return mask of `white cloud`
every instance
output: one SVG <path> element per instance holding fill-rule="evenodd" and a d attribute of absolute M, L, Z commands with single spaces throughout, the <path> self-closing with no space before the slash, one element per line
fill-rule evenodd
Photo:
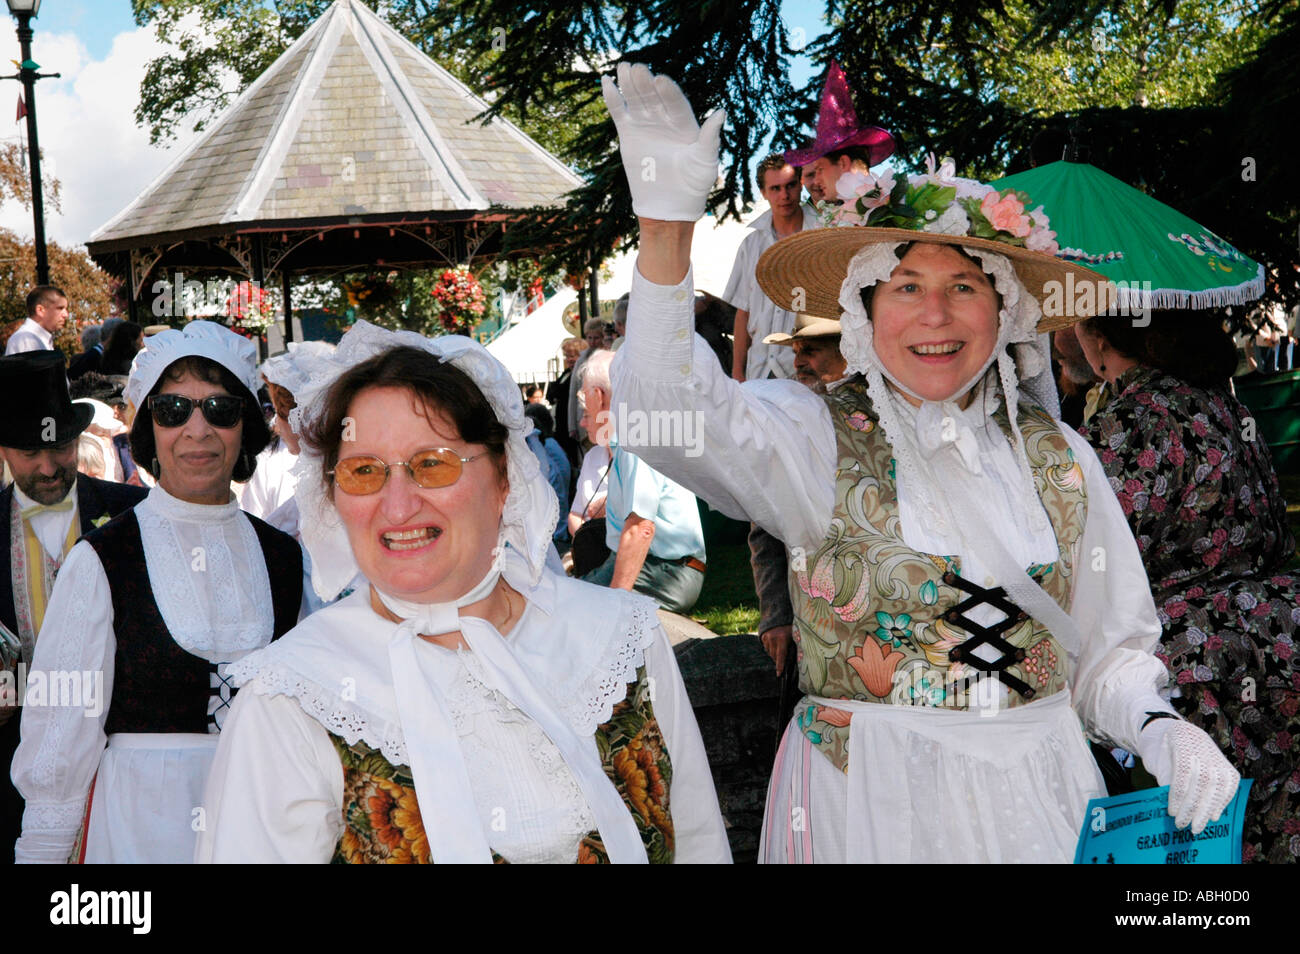
<path fill-rule="evenodd" d="M 46 209 L 46 237 L 65 245 L 83 245 L 92 233 L 125 207 L 197 137 L 186 129 L 165 147 L 150 146 L 147 131 L 136 126 L 134 113 L 146 64 L 165 50 L 148 27 L 117 34 L 105 59 L 93 61 L 83 43 L 74 34 L 36 33 L 33 55 L 44 72 L 62 72 L 62 78 L 41 80 L 37 83 L 36 100 L 43 169 L 61 180 L 61 213 Z M 15 139 L 26 125 L 11 121 L 21 85 L 11 80 L 0 88 L 0 138 Z M 27 237 L 32 234 L 31 211 L 11 201 L 0 207 L 0 225 Z M 19 59 L 17 41 L 9 34 L 7 59 Z"/>

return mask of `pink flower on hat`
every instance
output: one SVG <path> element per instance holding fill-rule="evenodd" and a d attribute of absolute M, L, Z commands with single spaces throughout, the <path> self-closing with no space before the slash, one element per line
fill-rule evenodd
<path fill-rule="evenodd" d="M 1031 234 L 1032 226 L 1023 204 L 1013 193 L 1001 197 L 995 190 L 985 195 L 980 206 L 980 212 L 987 218 L 995 230 L 1007 232 L 1016 237 L 1026 237 Z"/>

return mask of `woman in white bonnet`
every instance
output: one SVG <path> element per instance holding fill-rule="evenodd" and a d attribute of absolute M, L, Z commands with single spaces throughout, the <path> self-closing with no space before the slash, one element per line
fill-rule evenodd
<path fill-rule="evenodd" d="M 313 584 L 321 596 L 333 596 L 361 573 L 355 591 L 306 619 L 287 639 L 241 661 L 232 678 L 243 687 L 218 753 L 207 796 L 208 821 L 197 848 L 199 861 L 406 863 L 728 861 L 731 855 L 702 743 L 671 649 L 650 600 L 559 576 L 544 566 L 558 512 L 556 497 L 529 448 L 518 389 L 507 371 L 477 343 L 457 335 L 429 339 L 358 322 L 301 392 L 292 419 L 303 440 L 297 473 L 302 537 L 312 557 Z"/>
<path fill-rule="evenodd" d="M 178 863 L 192 861 L 207 774 L 233 694 L 228 666 L 292 628 L 303 609 L 302 553 L 296 541 L 239 509 L 230 484 L 253 476 L 256 457 L 270 439 L 255 396 L 255 345 L 215 322 L 193 321 L 183 329 L 160 332 L 135 356 L 126 390 L 127 401 L 137 408 L 130 436 L 133 457 L 157 482 L 143 501 L 88 533 L 74 546 L 61 567 L 36 644 L 12 777 L 27 803 L 15 855 L 19 862 Z M 68 673 L 81 677 L 75 698 L 36 698 L 37 683 L 53 688 Z"/>
<path fill-rule="evenodd" d="M 637 455 L 732 517 L 751 520 L 788 544 L 802 699 L 780 745 L 769 790 L 760 858 L 768 862 L 1069 862 L 1088 800 L 1106 793 L 1081 729 L 1139 754 L 1170 794 L 1170 815 L 1198 832 L 1222 812 L 1235 791 L 1238 777 L 1205 733 L 1177 718 L 1162 695 L 1167 670 L 1151 653 L 1160 630 L 1139 554 L 1099 464 L 1086 442 L 1061 426 L 1021 384 L 1047 369 L 1037 334 L 1086 315 L 1042 315 L 1052 289 L 1093 287 L 1097 275 L 1058 260 L 1045 213 L 1021 196 L 956 178 L 948 165 L 908 179 L 857 174 L 839 180 L 841 204 L 824 208 L 825 225 L 779 242 L 760 259 L 756 277 L 781 308 L 841 320 L 848 373 L 824 398 L 786 380 L 738 384 L 724 377 L 701 340 L 691 335 L 690 236 L 715 181 L 721 113 L 699 124 L 673 80 L 620 63 L 617 84 L 604 80 L 641 231 L 628 335 L 615 363 L 614 391 L 630 412 L 697 414 L 705 429 L 705 453 L 687 457 L 680 448 L 637 448 Z"/>

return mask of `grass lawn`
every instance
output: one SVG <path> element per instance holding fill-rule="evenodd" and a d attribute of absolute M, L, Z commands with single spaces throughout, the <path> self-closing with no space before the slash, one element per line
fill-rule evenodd
<path fill-rule="evenodd" d="M 700 598 L 690 616 L 719 635 L 755 632 L 759 617 L 758 606 L 749 559 L 748 545 L 743 542 L 709 543 L 706 575 Z"/>

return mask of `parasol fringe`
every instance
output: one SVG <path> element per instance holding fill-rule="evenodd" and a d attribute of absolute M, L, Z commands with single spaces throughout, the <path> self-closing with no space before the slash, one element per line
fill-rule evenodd
<path fill-rule="evenodd" d="M 1264 267 L 1259 265 L 1256 277 L 1234 286 L 1226 286 L 1195 292 L 1178 289 L 1146 289 L 1121 285 L 1117 288 L 1116 299 L 1118 307 L 1130 311 L 1143 308 L 1201 309 L 1223 307 L 1245 304 L 1261 297 L 1265 290 Z"/>

